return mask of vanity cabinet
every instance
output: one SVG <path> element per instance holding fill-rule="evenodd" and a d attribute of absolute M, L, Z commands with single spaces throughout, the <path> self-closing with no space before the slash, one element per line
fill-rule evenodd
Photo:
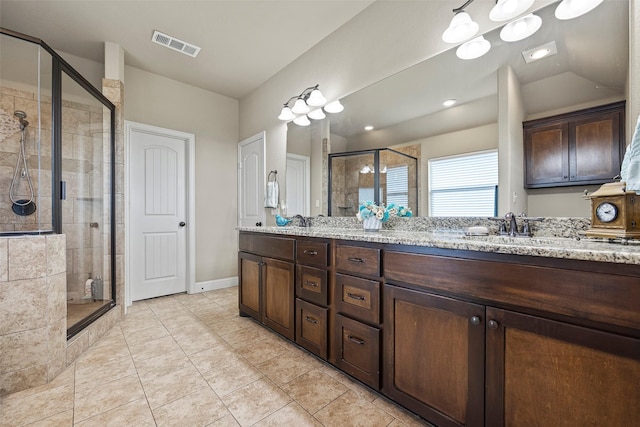
<path fill-rule="evenodd" d="M 335 328 L 334 333 L 335 362 L 336 366 L 373 388 L 380 389 L 380 346 L 381 326 L 380 311 L 381 289 L 381 250 L 377 248 L 338 243 L 336 247 L 336 271 L 334 283 Z"/>
<path fill-rule="evenodd" d="M 565 260 L 561 263 L 513 258 L 490 255 L 474 259 L 392 251 L 385 251 L 383 370 L 383 391 L 398 402 L 439 426 L 602 425 L 633 426 L 640 416 L 640 396 L 640 338 L 637 331 L 640 324 L 640 282 L 637 272 L 618 271 L 610 266 Z"/>
<path fill-rule="evenodd" d="M 624 152 L 624 132 L 625 102 L 619 102 L 546 118 L 523 122 L 524 146 L 525 188 L 532 188 L 600 184 L 613 181 L 614 177 L 619 174 Z"/>
<path fill-rule="evenodd" d="M 270 328 L 291 340 L 295 339 L 294 310 L 294 253 L 295 243 L 294 239 L 263 235 L 240 234 L 239 243 L 240 252 L 238 257 L 239 287 L 239 310 L 241 315 L 248 315 L 263 323 Z"/>
<path fill-rule="evenodd" d="M 309 351 L 326 360 L 328 356 L 328 293 L 329 283 L 328 279 L 330 263 L 330 242 L 326 240 L 316 239 L 311 240 L 299 239 L 296 246 L 296 328 L 295 341 Z"/>
<path fill-rule="evenodd" d="M 249 315 L 438 427 L 551 425 L 555 426 L 596 425 L 635 426 L 640 418 L 640 290 L 640 268 L 636 265 L 414 246 L 374 243 L 299 236 L 293 238 L 267 234 L 240 232 L 239 275 L 240 315 Z"/>
<path fill-rule="evenodd" d="M 484 306 L 386 284 L 384 290 L 385 323 L 383 347 L 384 394 L 439 426 L 484 426 Z"/>
<path fill-rule="evenodd" d="M 552 425 L 557 426 L 637 426 L 640 419 L 640 340 L 534 316 L 488 307 L 486 311 L 486 373 L 487 377 L 486 414 L 486 426 Z"/>

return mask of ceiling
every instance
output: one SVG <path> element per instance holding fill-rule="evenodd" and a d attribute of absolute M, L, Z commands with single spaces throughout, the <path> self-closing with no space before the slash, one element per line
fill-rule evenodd
<path fill-rule="evenodd" d="M 152 0 L 138 1 L 66 0 L 0 0 L 0 26 L 41 39 L 54 49 L 87 59 L 104 63 L 104 41 L 117 43 L 125 49 L 125 64 L 237 99 L 247 95 L 305 52 L 370 5 L 374 0 L 298 0 L 294 1 L 260 0 L 180 0 L 168 1 Z M 154 29 L 203 48 L 196 59 L 150 42 Z"/>

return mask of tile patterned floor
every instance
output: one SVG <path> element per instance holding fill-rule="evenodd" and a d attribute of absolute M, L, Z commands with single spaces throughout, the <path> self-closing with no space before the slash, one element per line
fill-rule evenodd
<path fill-rule="evenodd" d="M 3 397 L 0 401 L 0 426 L 136 426 L 341 426 L 423 426 L 428 424 L 346 376 L 337 370 L 251 320 L 237 316 L 237 287 L 192 295 L 177 295 L 134 303 L 125 319 L 113 329 L 51 383 Z"/>

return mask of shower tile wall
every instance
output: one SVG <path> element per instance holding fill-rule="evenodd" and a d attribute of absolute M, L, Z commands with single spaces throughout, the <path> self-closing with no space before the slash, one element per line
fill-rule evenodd
<path fill-rule="evenodd" d="M 46 383 L 57 376 L 66 366 L 66 351 L 65 256 L 65 235 L 53 235 L 41 236 L 0 237 L 0 310 L 0 396 L 6 394 Z"/>
<path fill-rule="evenodd" d="M 102 108 L 63 99 L 62 128 L 62 175 L 67 184 L 67 198 L 62 204 L 63 233 L 67 235 L 67 299 L 69 303 L 84 303 L 85 283 L 89 276 L 103 275 L 103 254 L 105 250 L 103 226 L 106 208 L 103 204 L 103 194 L 105 190 L 103 182 L 103 113 Z M 37 207 L 41 220 L 51 228 L 51 109 L 50 98 L 40 104 L 41 118 L 40 170 L 38 166 L 37 149 L 38 102 L 36 94 L 7 87 L 0 87 L 0 108 L 11 115 L 16 110 L 24 111 L 30 124 L 27 129 L 26 146 L 29 168 L 36 194 L 40 194 Z M 0 231 L 30 231 L 38 229 L 37 214 L 21 217 L 12 212 L 9 191 L 19 150 L 21 133 L 17 132 L 4 140 L 0 146 L 0 190 Z M 109 298 L 107 281 L 105 281 L 105 298 Z"/>
<path fill-rule="evenodd" d="M 20 149 L 21 133 L 18 127 L 15 132 L 0 141 L 0 232 L 13 231 L 34 231 L 40 229 L 52 229 L 51 205 L 51 107 L 50 98 L 44 97 L 39 110 L 37 97 L 35 93 L 16 89 L 0 85 L 0 111 L 13 117 L 16 110 L 24 111 L 27 115 L 28 124 L 25 137 L 25 154 L 36 197 L 37 210 L 34 214 L 27 216 L 19 216 L 13 212 L 9 192 Z M 26 179 L 19 178 L 15 194 L 24 198 L 30 197 Z M 40 165 L 38 165 L 38 120 L 41 125 L 40 136 L 41 140 L 40 149 L 41 154 Z"/>

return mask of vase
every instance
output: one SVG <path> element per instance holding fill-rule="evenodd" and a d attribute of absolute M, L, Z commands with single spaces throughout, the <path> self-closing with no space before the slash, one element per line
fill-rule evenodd
<path fill-rule="evenodd" d="M 363 225 L 364 231 L 376 232 L 380 230 L 382 227 L 382 221 L 376 217 L 372 216 L 372 217 L 365 218 L 363 221 Z"/>

